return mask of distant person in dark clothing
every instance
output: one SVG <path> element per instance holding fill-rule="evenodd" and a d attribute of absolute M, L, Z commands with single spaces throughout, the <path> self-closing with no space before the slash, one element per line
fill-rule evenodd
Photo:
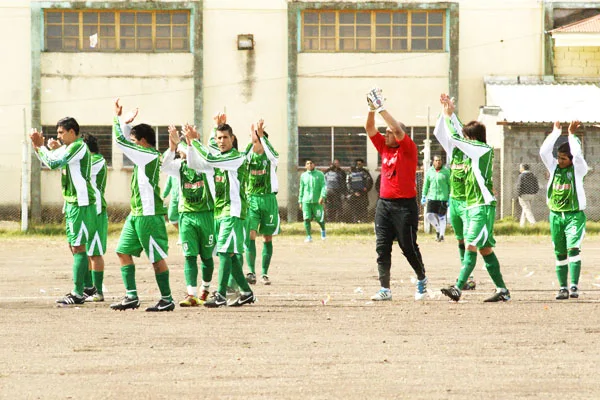
<path fill-rule="evenodd" d="M 340 167 L 340 163 L 338 159 L 335 159 L 325 173 L 325 177 L 327 190 L 327 201 L 326 206 L 328 219 L 329 221 L 340 222 L 342 214 L 342 199 L 346 192 L 346 172 Z"/>
<path fill-rule="evenodd" d="M 520 227 L 524 227 L 526 219 L 532 226 L 536 222 L 532 209 L 533 200 L 539 189 L 538 181 L 535 175 L 531 172 L 528 164 L 520 164 L 520 173 L 517 184 L 517 194 L 522 211 L 520 219 Z"/>
<path fill-rule="evenodd" d="M 349 205 L 351 209 L 352 219 L 352 223 L 366 222 L 367 218 L 367 212 L 369 203 L 368 198 L 368 192 L 373 188 L 373 180 L 370 174 L 366 168 L 364 168 L 364 160 L 359 158 L 355 160 L 350 172 L 347 176 L 347 184 L 349 195 Z"/>

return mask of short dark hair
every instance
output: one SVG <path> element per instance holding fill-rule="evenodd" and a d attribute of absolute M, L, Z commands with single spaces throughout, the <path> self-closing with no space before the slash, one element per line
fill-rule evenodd
<path fill-rule="evenodd" d="M 363 163 L 364 165 L 364 162 L 365 164 L 364 159 L 360 158 L 356 158 L 358 159 L 355 159 L 355 163 L 359 162 L 359 161 Z"/>
<path fill-rule="evenodd" d="M 98 141 L 96 137 L 90 134 L 84 134 L 83 138 L 89 149 L 91 153 L 99 153 L 99 150 Z"/>
<path fill-rule="evenodd" d="M 524 169 L 522 170 L 528 171 L 530 168 L 529 164 L 525 163 L 522 163 L 521 166 Z"/>
<path fill-rule="evenodd" d="M 573 157 L 570 150 L 570 146 L 568 142 L 565 142 L 558 147 L 557 152 L 560 153 L 566 154 L 569 158 L 571 161 L 573 158 Z"/>
<path fill-rule="evenodd" d="M 472 140 L 476 140 L 487 144 L 486 137 L 486 129 L 485 125 L 477 121 L 472 121 L 463 126 L 463 133 L 465 137 Z"/>
<path fill-rule="evenodd" d="M 79 135 L 79 125 L 75 119 L 71 117 L 64 117 L 57 122 L 56 126 L 57 130 L 60 126 L 61 127 L 69 132 L 72 128 L 77 136 Z"/>
<path fill-rule="evenodd" d="M 238 149 L 238 141 L 236 136 L 235 135 L 231 135 L 233 138 L 232 144 L 232 148 L 236 149 L 237 151 Z"/>
<path fill-rule="evenodd" d="M 230 125 L 226 124 L 222 124 L 218 125 L 216 130 L 219 131 L 224 132 L 228 132 L 230 136 L 233 136 L 233 131 Z"/>
<path fill-rule="evenodd" d="M 304 161 L 305 165 L 307 162 L 312 162 L 314 161 L 310 158 L 306 158 Z"/>
<path fill-rule="evenodd" d="M 154 129 L 150 125 L 142 123 L 137 125 L 132 128 L 131 133 L 137 140 L 145 139 L 147 143 L 154 147 L 156 146 L 156 135 Z"/>

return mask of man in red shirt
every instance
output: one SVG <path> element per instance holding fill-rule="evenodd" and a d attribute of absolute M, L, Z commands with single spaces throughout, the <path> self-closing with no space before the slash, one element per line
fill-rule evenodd
<path fill-rule="evenodd" d="M 367 134 L 381 156 L 382 162 L 380 191 L 376 209 L 375 221 L 377 261 L 381 290 L 370 298 L 375 301 L 391 300 L 390 280 L 391 256 L 393 241 L 397 238 L 401 250 L 417 276 L 415 300 L 423 300 L 426 295 L 427 280 L 421 254 L 417 242 L 418 220 L 419 213 L 416 199 L 417 193 L 416 189 L 417 147 L 409 136 L 405 134 L 406 128 L 403 124 L 395 120 L 389 112 L 385 110 L 381 90 L 375 87 L 367 95 L 367 101 L 369 105 L 369 111 L 365 127 Z M 379 112 L 384 119 L 387 125 L 385 136 L 380 134 L 375 125 L 375 112 Z"/>

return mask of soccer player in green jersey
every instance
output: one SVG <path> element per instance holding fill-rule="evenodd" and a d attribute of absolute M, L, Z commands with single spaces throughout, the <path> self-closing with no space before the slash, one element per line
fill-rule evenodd
<path fill-rule="evenodd" d="M 86 245 L 91 239 L 88 234 L 95 230 L 96 217 L 95 194 L 91 182 L 92 156 L 79 133 L 79 126 L 76 120 L 70 117 L 65 117 L 57 122 L 56 126 L 58 139 L 65 145 L 64 149 L 52 151 L 45 146 L 45 140 L 42 132 L 33 128 L 30 138 L 37 157 L 52 170 L 61 169 L 61 178 L 62 192 L 65 203 L 64 208 L 67 240 L 73 255 L 73 275 L 74 287 L 72 291 L 55 302 L 67 305 L 84 303 L 84 281 L 88 266 L 88 258 L 86 252 Z"/>
<path fill-rule="evenodd" d="M 169 149 L 166 151 L 161 170 L 169 175 L 179 185 L 180 197 L 178 213 L 179 213 L 179 236 L 185 258 L 184 271 L 187 289 L 187 297 L 178 303 L 182 307 L 193 307 L 201 305 L 207 300 L 214 268 L 213 253 L 215 244 L 214 219 L 214 198 L 215 194 L 214 175 L 214 170 L 210 169 L 205 173 L 199 173 L 188 166 L 186 159 L 187 146 L 180 142 L 178 131 L 174 126 L 169 126 Z M 197 258 L 199 254 L 202 262 L 202 293 L 198 297 L 198 271 Z M 175 159 L 175 152 L 179 153 L 181 159 Z"/>
<path fill-rule="evenodd" d="M 217 235 L 216 251 L 219 257 L 220 268 L 218 289 L 210 300 L 204 303 L 205 307 L 213 308 L 227 305 L 226 293 L 230 274 L 240 288 L 240 297 L 233 305 L 239 306 L 253 303 L 256 299 L 244 275 L 240 255 L 243 254 L 244 238 L 244 221 L 247 210 L 247 203 L 244 188 L 246 178 L 247 168 L 245 155 L 236 150 L 233 146 L 234 138 L 232 128 L 227 124 L 222 124 L 217 127 L 215 140 L 219 150 L 219 154 L 211 154 L 210 150 L 199 141 L 199 135 L 193 127 L 186 126 L 184 130 L 188 144 L 187 160 L 189 167 L 204 172 L 214 167 L 215 197 L 215 231 Z"/>
<path fill-rule="evenodd" d="M 156 280 L 162 297 L 155 306 L 145 308 L 149 312 L 173 311 L 175 307 L 171 294 L 169 282 L 169 270 L 166 261 L 168 250 L 168 239 L 164 217 L 166 209 L 160 196 L 159 179 L 162 159 L 161 154 L 155 147 L 156 136 L 154 131 L 148 124 L 139 124 L 131 128 L 129 124 L 137 117 L 137 109 L 125 118 L 123 128 L 119 119 L 122 114 L 122 107 L 117 99 L 115 103 L 115 116 L 113 122 L 113 135 L 116 143 L 123 152 L 134 164 L 131 185 L 131 211 L 124 224 L 116 250 L 121 266 L 121 271 L 126 290 L 126 294 L 121 301 L 110 305 L 113 310 L 137 309 L 140 305 L 135 278 L 135 268 L 133 256 L 139 257 L 144 250 L 154 268 Z"/>
<path fill-rule="evenodd" d="M 421 204 L 427 203 L 426 219 L 434 226 L 436 233 L 436 241 L 440 242 L 444 240 L 446 225 L 446 215 L 448 207 L 448 202 L 450 190 L 450 180 L 451 172 L 447 167 L 443 166 L 440 155 L 436 155 L 433 159 L 433 167 L 428 169 L 425 179 L 423 190 Z"/>
<path fill-rule="evenodd" d="M 252 125 L 251 129 L 252 141 L 248 146 L 246 153 L 248 164 L 248 179 L 246 183 L 246 192 L 248 196 L 249 209 L 247 218 L 248 222 L 249 238 L 246 250 L 246 258 L 250 272 L 246 276 L 249 283 L 256 283 L 255 263 L 256 257 L 256 240 L 257 232 L 263 235 L 264 241 L 262 253 L 262 271 L 261 282 L 267 286 L 271 283 L 268 273 L 273 251 L 273 235 L 278 235 L 280 226 L 279 210 L 276 195 L 278 191 L 278 182 L 276 173 L 278 162 L 278 154 L 268 140 L 268 135 L 264 130 L 264 122 L 261 118 L 256 126 Z"/>
<path fill-rule="evenodd" d="M 561 300 L 579 297 L 578 286 L 581 268 L 580 247 L 585 234 L 586 218 L 585 212 L 586 202 L 583 180 L 588 171 L 588 166 L 583 156 L 581 144 L 575 134 L 576 130 L 581 126 L 580 121 L 572 121 L 568 128 L 568 141 L 558 147 L 557 158 L 553 157 L 553 149 L 555 144 L 562 132 L 560 122 L 555 122 L 553 130 L 544 141 L 540 149 L 540 156 L 550 175 L 547 187 L 547 203 L 550 210 L 549 219 L 552 239 L 556 261 L 556 272 L 560 287 L 556 299 Z M 570 294 L 567 288 L 568 275 L 570 271 Z"/>
<path fill-rule="evenodd" d="M 86 302 L 104 302 L 103 287 L 103 283 L 105 263 L 103 257 L 106 251 L 107 246 L 108 224 L 108 218 L 106 208 L 105 191 L 107 179 L 107 168 L 105 159 L 99 152 L 99 148 L 97 138 L 90 134 L 86 134 L 83 139 L 87 145 L 92 156 L 91 183 L 95 194 L 96 202 L 96 214 L 97 216 L 95 232 L 90 232 L 91 239 L 88 243 L 89 268 L 85 278 L 85 282 L 84 294 Z"/>
<path fill-rule="evenodd" d="M 303 213 L 303 217 L 306 234 L 305 242 L 312 242 L 311 229 L 311 220 L 313 219 L 318 223 L 321 228 L 321 239 L 325 241 L 326 237 L 325 219 L 323 209 L 323 205 L 326 199 L 326 184 L 324 174 L 320 171 L 315 169 L 315 163 L 310 159 L 305 160 L 306 171 L 300 176 L 299 193 L 299 199 L 298 197 L 299 206 Z"/>
<path fill-rule="evenodd" d="M 461 290 L 475 267 L 478 249 L 483 258 L 487 270 L 496 287 L 494 295 L 484 300 L 484 302 L 497 302 L 510 300 L 510 293 L 505 284 L 500 269 L 500 265 L 493 249 L 495 242 L 493 235 L 493 228 L 495 220 L 496 202 L 493 192 L 492 170 L 494 153 L 493 148 L 486 143 L 486 127 L 475 120 L 462 127 L 464 138 L 454 132 L 446 138 L 465 154 L 469 159 L 465 184 L 465 195 L 468 226 L 466 230 L 465 239 L 467 247 L 463 261 L 463 266 L 455 285 L 442 289 L 442 293 L 455 301 L 459 301 L 461 294 Z M 451 119 L 455 108 L 453 101 L 447 96 L 442 96 L 442 101 L 445 119 Z M 449 124 L 450 129 L 453 129 L 453 125 Z"/>

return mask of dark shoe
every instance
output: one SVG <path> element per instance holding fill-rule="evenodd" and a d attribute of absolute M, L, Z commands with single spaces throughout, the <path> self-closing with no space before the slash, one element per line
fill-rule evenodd
<path fill-rule="evenodd" d="M 86 298 L 94 296 L 98 292 L 96 287 L 90 287 L 88 288 L 84 288 L 83 292 L 83 296 L 85 300 Z"/>
<path fill-rule="evenodd" d="M 110 307 L 112 309 L 121 311 L 129 309 L 136 309 L 140 307 L 140 301 L 138 297 L 133 298 L 126 296 L 124 296 L 120 302 L 111 304 Z"/>
<path fill-rule="evenodd" d="M 442 294 L 443 294 L 448 297 L 452 300 L 457 302 L 460 300 L 461 294 L 461 290 L 455 286 L 454 285 L 446 288 L 442 288 L 441 290 Z"/>
<path fill-rule="evenodd" d="M 256 276 L 254 273 L 248 273 L 247 275 L 246 273 L 246 278 L 249 284 L 256 284 L 257 281 Z"/>
<path fill-rule="evenodd" d="M 146 308 L 145 312 L 154 312 L 173 311 L 175 308 L 175 303 L 171 300 L 167 300 L 161 299 L 155 306 Z"/>
<path fill-rule="evenodd" d="M 85 299 L 72 293 L 67 293 L 63 298 L 56 300 L 56 303 L 61 304 L 67 305 L 80 304 L 84 304 Z"/>
<path fill-rule="evenodd" d="M 476 288 L 476 283 L 473 277 L 474 276 L 470 276 L 467 281 L 464 285 L 462 289 L 463 290 L 475 290 Z"/>
<path fill-rule="evenodd" d="M 227 299 L 217 291 L 215 291 L 213 295 L 209 300 L 204 303 L 204 306 L 210 308 L 215 308 L 225 306 L 227 305 Z"/>
<path fill-rule="evenodd" d="M 271 283 L 270 279 L 268 275 L 262 275 L 261 280 L 264 285 L 270 285 Z"/>
<path fill-rule="evenodd" d="M 440 237 L 439 232 L 436 232 L 436 242 L 439 242 L 440 241 Z"/>
<path fill-rule="evenodd" d="M 568 289 L 564 288 L 561 288 L 558 292 L 555 298 L 557 300 L 562 300 L 569 299 L 569 293 Z"/>
<path fill-rule="evenodd" d="M 570 298 L 574 298 L 577 299 L 579 296 L 578 287 L 574 285 L 572 285 L 570 289 Z"/>
<path fill-rule="evenodd" d="M 232 307 L 239 307 L 247 304 L 251 304 L 255 302 L 256 298 L 252 291 L 248 294 L 241 294 L 240 296 L 235 303 L 231 304 Z"/>
<path fill-rule="evenodd" d="M 495 293 L 490 297 L 484 300 L 484 302 L 501 302 L 499 301 L 505 302 L 510 300 L 511 299 L 509 290 L 507 289 L 497 289 Z"/>

